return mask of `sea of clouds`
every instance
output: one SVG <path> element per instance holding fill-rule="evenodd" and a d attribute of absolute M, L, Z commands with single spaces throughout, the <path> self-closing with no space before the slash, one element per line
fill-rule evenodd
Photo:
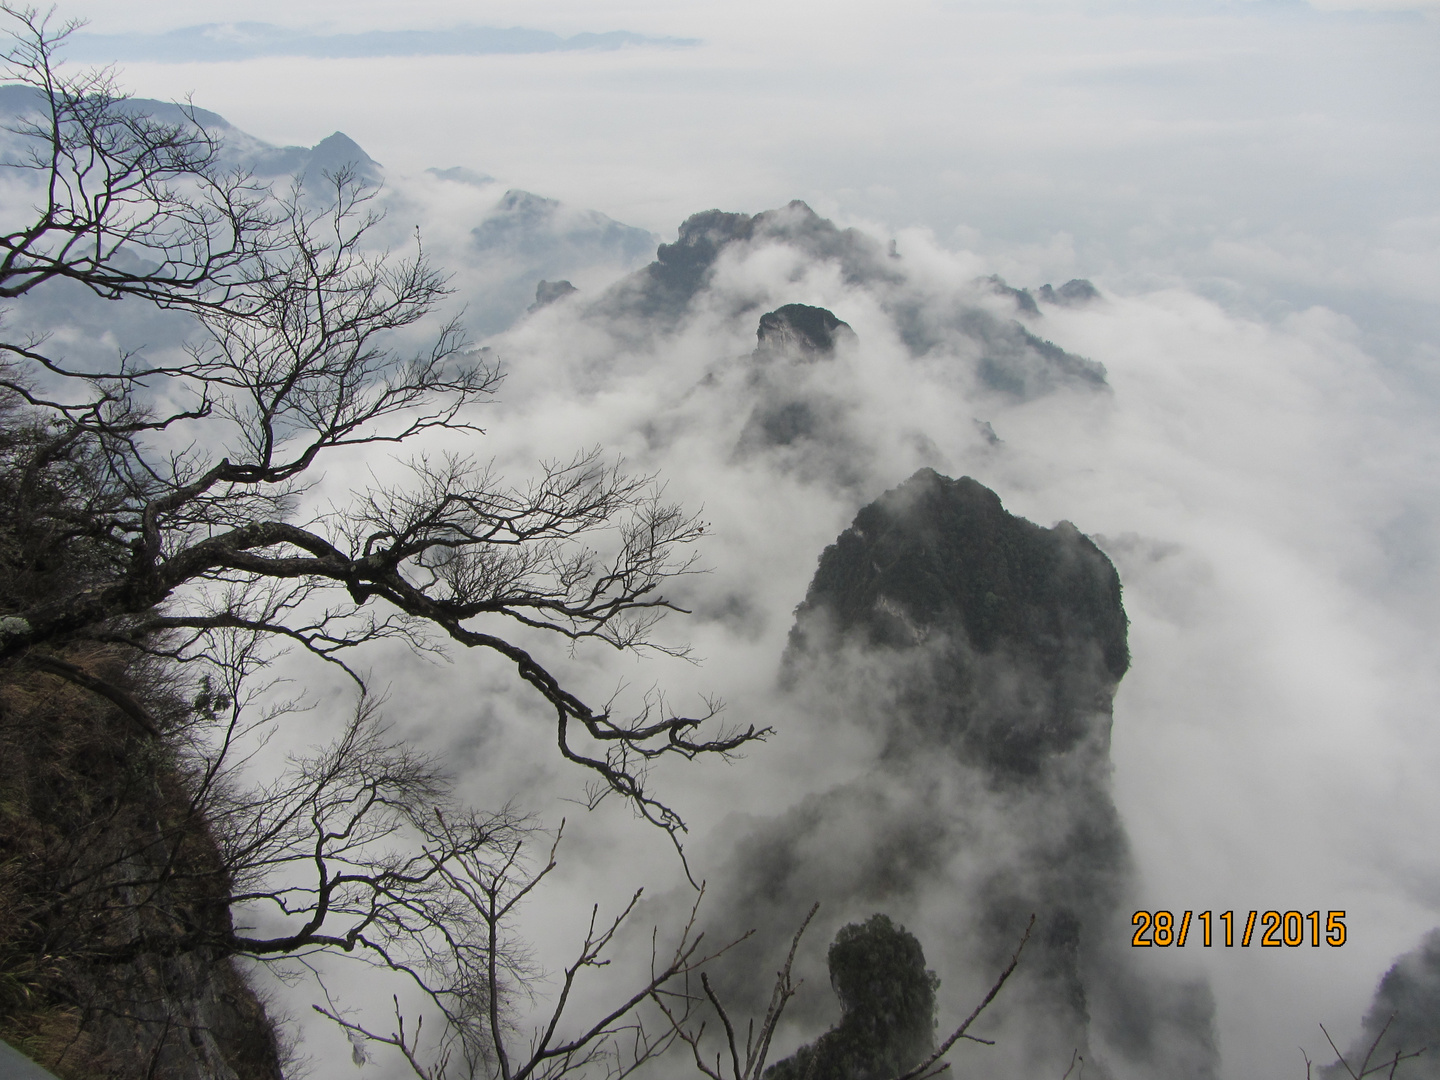
<path fill-rule="evenodd" d="M 777 736 L 733 765 L 666 765 L 653 782 L 690 820 L 697 877 L 723 866 L 741 811 L 760 819 L 868 772 L 878 748 L 865 730 L 816 731 L 777 706 L 776 679 L 787 633 L 820 553 L 864 505 L 924 465 L 991 486 L 1011 511 L 1044 525 L 1067 519 L 1099 543 L 1121 572 L 1133 660 L 1115 701 L 1113 793 L 1135 854 L 1140 904 L 1163 909 L 1346 909 L 1351 939 L 1343 949 L 1151 951 L 1138 961 L 1213 987 L 1224 1077 L 1300 1075 L 1299 1045 L 1323 1060 L 1319 1021 L 1347 1045 L 1385 969 L 1440 921 L 1440 879 L 1430 839 L 1440 810 L 1437 712 L 1437 330 L 1440 326 L 1439 34 L 1433 9 L 1337 11 L 1301 3 L 1153 3 L 1004 5 L 730 5 L 514 8 L 419 5 L 406 25 L 532 25 L 561 35 L 618 29 L 701 44 L 518 55 L 133 61 L 124 77 L 142 95 L 195 100 L 270 143 L 312 144 L 339 127 L 385 167 L 392 243 L 401 249 L 416 225 L 508 375 L 470 451 L 517 479 L 591 444 L 665 480 L 668 494 L 711 524 L 700 549 L 709 573 L 677 583 L 675 599 L 694 612 L 661 627 L 703 663 L 553 650 L 555 666 L 595 700 L 661 685 L 679 709 L 716 693 L 733 721 L 775 725 Z M 614 906 L 640 883 L 665 894 L 681 881 L 669 844 L 612 803 L 591 814 L 554 800 L 578 796 L 581 780 L 554 760 L 545 719 L 504 668 L 463 655 L 439 670 L 422 659 L 377 656 L 397 730 L 452 759 L 466 796 L 485 806 L 517 799 L 548 820 L 570 816 L 557 882 L 526 914 L 539 959 L 558 968 L 592 899 Z M 573 271 L 478 245 L 474 233 L 510 187 L 525 188 L 671 240 L 683 218 L 711 207 L 754 213 L 800 199 L 894 255 L 895 279 L 859 281 L 790 244 L 760 244 L 722 256 L 709 287 L 673 326 L 594 311 L 607 286 L 646 257 L 582 251 Z M 1105 367 L 1105 388 L 1066 382 L 1017 396 L 977 377 L 983 350 L 963 333 L 917 356 L 896 316 L 901 300 L 922 311 L 980 310 Z M 787 302 L 825 306 L 853 327 L 857 340 L 828 365 L 789 371 L 781 388 L 751 378 L 758 315 Z M 739 448 L 760 395 L 777 391 L 832 403 L 824 440 L 754 453 Z M 313 4 L 302 27 L 282 5 L 256 4 L 255 18 L 311 31 L 404 29 L 390 8 Z M 1101 298 L 1028 315 L 976 279 L 998 273 L 1017 288 L 1088 277 Z M 149 5 L 135 28 L 82 3 L 97 32 L 167 29 L 225 18 L 217 4 Z M 332 466 L 315 496 L 341 498 L 362 480 L 400 467 L 382 456 Z M 307 1048 L 322 1076 L 351 1070 L 340 1033 L 314 1026 Z M 572 277 L 580 292 L 523 318 L 520 302 L 538 277 Z M 942 986 L 941 1025 L 969 1008 L 955 976 Z M 426 173 L 430 166 L 498 175 L 497 183 Z M 979 1067 L 985 1048 L 969 1047 L 959 1068 Z M 486 305 L 508 288 L 507 316 Z"/>

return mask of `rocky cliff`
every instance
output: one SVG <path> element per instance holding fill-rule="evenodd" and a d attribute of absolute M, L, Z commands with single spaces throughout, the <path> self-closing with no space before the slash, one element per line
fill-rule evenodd
<path fill-rule="evenodd" d="M 0 1037 L 65 1080 L 164 1078 L 168 1080 L 278 1080 L 281 1054 L 264 1007 L 232 960 L 214 946 L 230 937 L 231 879 L 197 794 L 204 779 L 186 749 L 199 718 L 223 704 L 216 699 L 186 700 L 174 667 L 114 641 L 83 639 L 21 657 L 0 668 Z M 0 621 L 69 590 L 96 586 L 123 553 L 98 523 L 95 474 L 83 449 L 42 440 L 47 431 L 0 397 Z"/>
<path fill-rule="evenodd" d="M 135 731 L 120 711 L 53 676 L 35 672 L 0 678 L 0 1036 L 64 1080 L 162 1078 L 169 1080 L 280 1080 L 282 1052 L 263 1004 L 229 956 L 186 940 L 223 938 L 230 927 L 230 884 L 206 822 L 191 806 L 192 783 L 170 745 Z M 134 691 L 161 715 L 178 703 L 155 701 L 149 681 L 127 672 L 120 656 L 100 653 L 75 659 Z"/>

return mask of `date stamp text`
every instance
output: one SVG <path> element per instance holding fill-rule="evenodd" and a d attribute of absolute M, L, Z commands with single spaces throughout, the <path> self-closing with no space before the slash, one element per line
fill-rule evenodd
<path fill-rule="evenodd" d="M 1135 929 L 1131 943 L 1135 947 L 1185 947 L 1189 942 L 1204 946 L 1247 947 L 1257 943 L 1260 947 L 1320 947 L 1322 943 L 1332 947 L 1342 947 L 1347 939 L 1344 910 L 1302 912 L 1298 911 L 1252 910 L 1238 918 L 1235 911 L 1184 911 L 1178 914 L 1164 910 L 1137 910 L 1131 919 Z"/>

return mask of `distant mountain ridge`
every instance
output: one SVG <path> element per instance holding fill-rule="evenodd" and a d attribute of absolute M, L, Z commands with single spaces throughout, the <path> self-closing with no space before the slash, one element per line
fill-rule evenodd
<path fill-rule="evenodd" d="M 467 324 L 472 332 L 482 336 L 505 330 L 528 312 L 539 280 L 576 278 L 599 271 L 609 281 L 636 267 L 654 252 L 660 237 L 592 210 L 579 209 L 525 190 L 509 189 L 468 231 L 459 221 L 446 225 L 468 233 L 471 242 L 458 252 L 475 276 L 466 286 Z M 257 179 L 283 187 L 286 177 L 295 177 L 323 199 L 324 179 L 345 173 L 373 189 L 383 189 L 386 169 L 345 133 L 336 131 L 312 146 L 276 146 L 247 133 L 212 111 L 144 98 L 130 98 L 120 104 L 127 113 L 151 116 L 165 123 L 195 123 L 222 140 L 222 160 L 228 167 L 247 171 Z M 0 85 L 0 117 L 17 118 L 40 107 L 44 96 L 35 88 L 17 84 Z M 429 168 L 428 177 L 478 190 L 501 190 L 493 177 L 463 167 Z M 19 140 L 0 132 L 0 149 Z"/>
<path fill-rule="evenodd" d="M 229 164 L 249 171 L 259 178 L 270 179 L 289 175 L 318 178 L 324 172 L 333 174 L 349 166 L 357 179 L 377 185 L 383 181 L 383 168 L 349 137 L 338 131 L 311 147 L 295 146 L 278 147 L 245 133 L 220 115 L 208 110 L 145 98 L 128 98 L 121 103 L 122 110 L 133 115 L 145 115 L 170 124 L 193 123 L 218 135 L 223 140 L 222 155 Z M 0 84 L 0 116 L 19 117 L 42 106 L 45 96 L 36 88 L 18 84 Z"/>

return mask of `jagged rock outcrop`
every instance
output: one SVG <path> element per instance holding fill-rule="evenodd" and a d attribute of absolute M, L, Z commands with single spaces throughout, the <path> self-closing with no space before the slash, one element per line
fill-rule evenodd
<path fill-rule="evenodd" d="M 1047 283 L 1037 290 L 1038 298 L 1044 302 L 1066 306 L 1081 306 L 1099 298 L 1100 293 L 1091 282 L 1085 279 L 1071 279 L 1057 289 Z"/>
<path fill-rule="evenodd" d="M 817 1040 L 765 1070 L 764 1080 L 889 1080 L 918 1064 L 933 1051 L 935 1043 L 935 994 L 939 979 L 928 969 L 921 943 L 902 926 L 895 926 L 887 916 L 879 912 L 863 922 L 841 928 L 827 954 L 830 984 L 841 1002 L 842 1019 Z"/>
<path fill-rule="evenodd" d="M 800 304 L 788 304 L 760 316 L 749 389 L 756 401 L 738 440 L 736 454 L 741 457 L 789 447 L 789 459 L 783 465 L 814 475 L 828 474 L 844 483 L 846 464 L 854 456 L 846 421 L 853 406 L 838 397 L 812 365 L 834 359 L 839 346 L 853 347 L 857 341 L 853 329 L 828 309 Z"/>
<path fill-rule="evenodd" d="M 809 206 L 797 199 L 783 207 L 753 215 L 712 210 L 694 214 L 681 224 L 675 243 L 659 245 L 654 262 L 616 285 L 601 302 L 598 310 L 613 317 L 640 317 L 671 325 L 683 316 L 691 302 L 706 285 L 722 252 L 737 245 L 775 243 L 789 244 L 815 260 L 838 263 L 843 280 L 854 283 L 901 279 L 878 242 L 855 229 L 842 229 L 816 214 Z"/>
<path fill-rule="evenodd" d="M 859 512 L 853 525 L 822 556 L 791 635 L 788 669 L 853 639 L 869 650 L 926 647 L 934 653 L 932 680 L 905 693 L 905 718 L 923 728 L 927 739 L 950 746 L 965 759 L 982 762 L 998 776 L 1036 773 L 1049 758 L 1069 751 L 1088 736 L 1108 745 L 1109 702 L 1129 663 L 1119 578 L 1108 559 L 1067 521 L 1048 530 L 1006 512 L 996 494 L 970 478 L 949 481 L 928 468 Z"/>
<path fill-rule="evenodd" d="M 537 283 L 535 294 L 535 300 L 528 310 L 532 313 L 553 303 L 577 292 L 577 288 L 569 280 L 549 281 L 543 279 Z"/>
<path fill-rule="evenodd" d="M 952 1007 L 970 1009 L 1008 958 L 1030 913 L 1037 919 L 1024 962 L 987 1019 L 984 1034 L 1000 1041 L 985 1066 L 993 1077 L 1060 1076 L 1076 1051 L 1086 1058 L 1087 1075 L 1213 1076 L 1216 1064 L 1210 996 L 1202 985 L 1162 982 L 1135 971 L 1128 955 L 1129 848 L 1110 793 L 1111 702 L 1129 661 L 1119 578 L 1104 553 L 1067 521 L 1047 529 L 1007 513 L 996 494 L 970 478 L 954 480 L 924 469 L 865 508 L 823 556 L 793 625 L 781 682 L 798 724 L 869 732 L 877 744 L 871 768 L 857 779 L 807 797 L 779 817 L 751 824 L 719 879 L 733 884 L 719 906 L 737 911 L 737 925 L 762 927 L 748 958 L 776 949 L 794 913 L 821 897 L 832 921 L 882 907 L 942 949 L 931 961 L 954 994 Z"/>
<path fill-rule="evenodd" d="M 832 358 L 840 341 L 855 341 L 854 330 L 826 308 L 793 303 L 784 305 L 761 316 L 757 330 L 756 358 L 760 360 L 785 359 L 803 363 Z"/>

